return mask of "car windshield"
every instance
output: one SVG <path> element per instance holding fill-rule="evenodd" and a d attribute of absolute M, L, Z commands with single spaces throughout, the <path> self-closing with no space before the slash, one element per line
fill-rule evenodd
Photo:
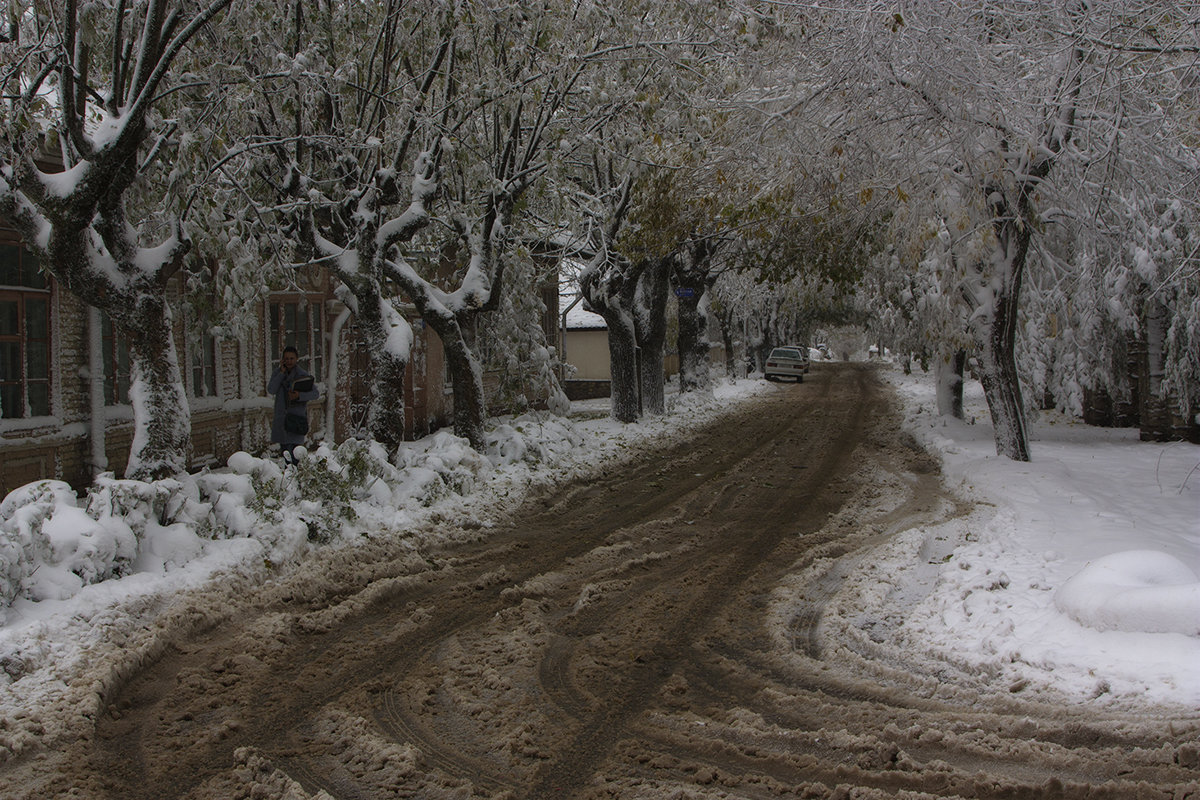
<path fill-rule="evenodd" d="M 785 358 L 798 359 L 802 357 L 802 355 L 799 350 L 792 348 L 776 348 L 771 351 L 769 358 Z"/>

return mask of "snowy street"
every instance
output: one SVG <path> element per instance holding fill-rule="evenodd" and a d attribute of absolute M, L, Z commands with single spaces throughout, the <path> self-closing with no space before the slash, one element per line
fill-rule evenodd
<path fill-rule="evenodd" d="M 1200 0 L 780 3 L 510 1 L 498 2 L 10 2 L 0 47 L 0 800 L 1200 800 Z"/>
<path fill-rule="evenodd" d="M 200 798 L 727 797 L 1192 797 L 1197 791 L 1196 714 L 1184 707 L 1084 703 L 1052 687 L 1006 678 L 996 667 L 923 646 L 905 626 L 907 614 L 934 595 L 935 574 L 963 543 L 956 538 L 980 509 L 944 487 L 938 461 L 919 444 L 875 366 L 820 363 L 801 384 L 770 386 L 688 431 L 582 480 L 537 492 L 509 515 L 445 518 L 460 530 L 425 548 L 396 537 L 321 551 L 267 581 L 236 578 L 184 592 L 152 619 L 153 637 L 127 632 L 130 645 L 101 712 L 51 748 L 30 747 L 0 768 L 2 795 L 17 798 Z M 72 711 L 44 709 L 47 730 Z"/>

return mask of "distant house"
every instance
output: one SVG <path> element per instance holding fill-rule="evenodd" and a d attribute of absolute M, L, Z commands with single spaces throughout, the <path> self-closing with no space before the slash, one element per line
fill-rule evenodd
<path fill-rule="evenodd" d="M 42 478 L 59 478 L 81 489 L 99 472 L 125 470 L 133 434 L 128 353 L 119 334 L 103 315 L 41 273 L 37 256 L 23 245 L 17 232 L 0 221 L 0 496 L 25 483 Z M 272 399 L 266 395 L 266 383 L 284 345 L 296 345 L 303 365 L 317 377 L 321 398 L 309 406 L 313 440 L 344 440 L 362 429 L 365 421 L 370 381 L 367 351 L 351 315 L 335 297 L 329 276 L 321 270 L 301 272 L 296 289 L 271 294 L 261 301 L 260 324 L 238 341 L 220 340 L 203 332 L 206 320 L 185 320 L 176 313 L 176 345 L 192 415 L 190 467 L 195 469 L 222 464 L 236 451 L 265 452 L 269 446 Z M 446 390 L 442 346 L 435 334 L 416 320 L 414 349 L 406 378 L 406 436 L 413 439 L 447 423 L 452 416 L 452 398 Z M 180 301 L 183 290 L 177 285 L 172 290 Z"/>
<path fill-rule="evenodd" d="M 607 324 L 602 316 L 584 309 L 584 302 L 575 285 L 570 281 L 563 286 L 558 299 L 562 309 L 559 322 L 559 335 L 561 359 L 566 366 L 563 379 L 563 388 L 569 399 L 576 400 L 609 396 L 611 375 Z M 725 347 L 722 343 L 720 327 L 714 315 L 709 315 L 710 362 L 718 369 L 724 369 Z M 674 341 L 669 339 L 663 362 L 663 368 L 668 378 L 679 373 L 679 354 L 673 349 Z M 667 312 L 670 316 L 675 314 L 674 301 L 669 300 Z"/>
<path fill-rule="evenodd" d="M 573 400 L 608 396 L 610 392 L 610 362 L 607 325 L 602 316 L 584 309 L 583 297 L 569 290 L 559 296 L 559 305 L 561 309 L 559 325 L 559 340 L 560 360 L 564 363 L 563 388 L 568 397 Z"/>

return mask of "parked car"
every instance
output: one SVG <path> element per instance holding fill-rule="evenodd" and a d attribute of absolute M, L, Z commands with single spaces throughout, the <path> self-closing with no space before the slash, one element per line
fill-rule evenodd
<path fill-rule="evenodd" d="M 809 370 L 809 359 L 805 349 L 793 346 L 775 347 L 770 353 L 766 361 L 764 369 L 764 378 L 768 380 L 774 380 L 782 378 L 793 378 L 798 382 L 802 382 L 804 374 Z"/>
<path fill-rule="evenodd" d="M 790 349 L 795 350 L 800 353 L 802 358 L 804 361 L 804 370 L 806 374 L 809 371 L 811 362 L 813 355 L 812 349 L 806 346 L 800 345 L 783 345 L 781 349 Z"/>

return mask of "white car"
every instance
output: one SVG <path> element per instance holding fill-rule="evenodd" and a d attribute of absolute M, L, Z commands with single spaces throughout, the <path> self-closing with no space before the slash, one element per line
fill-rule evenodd
<path fill-rule="evenodd" d="M 768 380 L 776 380 L 782 378 L 794 378 L 796 382 L 802 382 L 804 374 L 809 370 L 809 357 L 803 348 L 788 346 L 774 348 L 770 353 L 766 361 L 764 369 L 764 378 Z"/>

